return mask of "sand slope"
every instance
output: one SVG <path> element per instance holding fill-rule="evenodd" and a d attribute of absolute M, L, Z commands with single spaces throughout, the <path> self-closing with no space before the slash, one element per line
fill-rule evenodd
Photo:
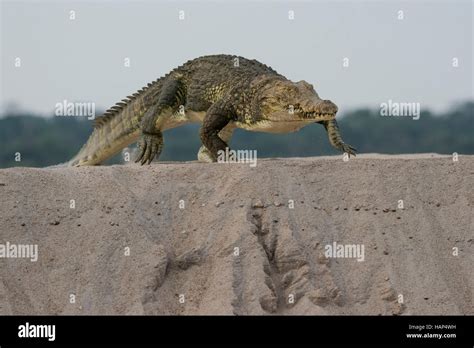
<path fill-rule="evenodd" d="M 474 156 L 461 156 L 456 164 L 449 156 L 428 155 L 400 156 L 361 155 L 347 163 L 336 157 L 259 160 L 256 169 L 244 164 L 157 163 L 149 167 L 123 166 L 47 169 L 15 168 L 0 170 L 0 243 L 38 244 L 39 261 L 0 258 L 0 314 L 375 314 L 473 314 Z M 324 246 L 334 243 L 364 245 L 365 261 L 359 262 L 354 258 L 326 258 Z M 397 200 L 403 200 L 404 209 L 397 209 Z M 453 247 L 458 248 L 459 256 L 453 256 Z M 75 295 L 76 303 L 70 303 L 71 294 Z M 73 198 L 75 209 L 69 207 Z"/>

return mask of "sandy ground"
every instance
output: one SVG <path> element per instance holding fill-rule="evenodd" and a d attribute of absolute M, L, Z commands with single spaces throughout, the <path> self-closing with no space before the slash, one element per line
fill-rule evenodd
<path fill-rule="evenodd" d="M 272 314 L 473 314 L 474 259 L 473 252 L 474 156 L 460 156 L 457 163 L 451 157 L 435 155 L 386 156 L 371 154 L 345 162 L 339 157 L 301 158 L 260 160 L 255 168 L 242 164 L 156 163 L 146 168 L 135 165 L 119 166 L 47 169 L 15 168 L 0 170 L 0 244 L 37 244 L 38 261 L 25 258 L 0 258 L 0 314 Z M 339 244 L 364 246 L 363 262 L 351 257 L 327 257 L 327 245 Z"/>

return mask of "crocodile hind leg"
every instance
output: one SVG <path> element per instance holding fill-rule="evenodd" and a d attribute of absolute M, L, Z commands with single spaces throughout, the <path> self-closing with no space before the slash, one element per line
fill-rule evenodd
<path fill-rule="evenodd" d="M 161 131 L 164 123 L 172 114 L 176 112 L 179 106 L 184 101 L 184 83 L 176 76 L 170 76 L 164 84 L 161 90 L 157 104 L 149 108 L 148 111 L 144 114 L 140 124 L 141 134 L 138 143 L 139 151 L 135 162 L 140 162 L 142 165 L 146 163 L 150 164 L 155 157 L 160 155 L 163 145 L 163 136 Z"/>
<path fill-rule="evenodd" d="M 336 119 L 332 119 L 334 120 L 318 122 L 323 124 L 328 134 L 329 140 L 332 146 L 341 151 L 346 153 L 350 156 L 351 155 L 356 156 L 356 149 L 349 145 L 345 143 L 342 139 Z"/>
<path fill-rule="evenodd" d="M 152 134 L 143 133 L 138 142 L 138 155 L 135 162 L 139 162 L 140 160 L 141 165 L 145 164 L 147 161 L 149 165 L 153 159 L 160 156 L 163 146 L 163 136 L 161 131 L 156 131 Z"/>
<path fill-rule="evenodd" d="M 234 124 L 230 123 L 222 129 L 219 133 L 218 136 L 227 144 L 229 144 L 234 130 L 236 127 Z M 197 157 L 199 162 L 214 162 L 214 161 L 210 152 L 206 147 L 207 146 L 202 145 L 199 150 Z"/>

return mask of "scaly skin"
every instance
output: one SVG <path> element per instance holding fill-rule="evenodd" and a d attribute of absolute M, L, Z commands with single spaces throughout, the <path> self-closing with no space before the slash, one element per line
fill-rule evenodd
<path fill-rule="evenodd" d="M 94 131 L 87 142 L 80 151 L 68 164 L 72 166 L 94 165 L 99 164 L 125 147 L 138 140 L 139 152 L 136 162 L 149 163 L 160 154 L 163 146 L 162 131 L 193 122 L 202 122 L 200 134 L 203 145 L 199 151 L 198 156 L 199 161 L 212 162 L 216 161 L 218 151 L 225 150 L 235 128 L 272 133 L 284 133 L 296 131 L 309 124 L 320 123 L 327 129 L 330 142 L 336 148 L 351 155 L 355 155 L 355 149 L 343 142 L 335 118 L 338 108 L 332 101 L 320 99 L 313 86 L 304 81 L 293 83 L 267 66 L 257 61 L 229 55 L 214 55 L 201 57 L 187 62 L 106 111 L 102 117 L 97 118 Z"/>

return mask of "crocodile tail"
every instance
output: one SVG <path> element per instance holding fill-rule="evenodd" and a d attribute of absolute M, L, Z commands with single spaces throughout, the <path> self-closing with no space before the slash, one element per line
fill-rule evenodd
<path fill-rule="evenodd" d="M 122 114 L 118 115 L 99 127 L 96 127 L 88 140 L 77 154 L 65 165 L 75 167 L 89 165 L 98 165 L 121 151 L 125 147 L 137 141 L 140 132 L 138 116 L 132 116 L 131 110 L 123 110 Z"/>
<path fill-rule="evenodd" d="M 148 94 L 153 100 L 153 96 L 159 93 L 161 86 L 164 77 L 161 77 L 139 90 L 135 93 L 108 109 L 104 114 L 95 120 L 93 132 L 87 141 L 76 156 L 65 164 L 68 166 L 98 165 L 119 152 L 125 147 L 136 141 L 139 136 L 139 126 L 145 107 L 145 102 Z"/>

